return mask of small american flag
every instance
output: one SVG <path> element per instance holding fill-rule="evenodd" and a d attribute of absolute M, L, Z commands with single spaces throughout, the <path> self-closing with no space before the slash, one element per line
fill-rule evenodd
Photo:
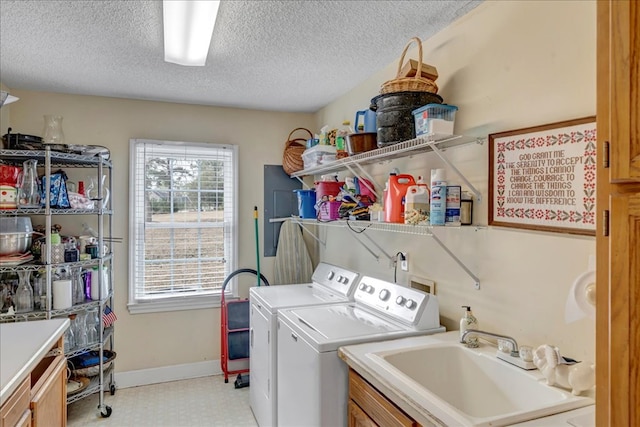
<path fill-rule="evenodd" d="M 110 327 L 117 319 L 117 318 L 115 314 L 111 309 L 109 306 L 105 306 L 102 318 L 103 323 L 103 327 L 106 328 Z"/>

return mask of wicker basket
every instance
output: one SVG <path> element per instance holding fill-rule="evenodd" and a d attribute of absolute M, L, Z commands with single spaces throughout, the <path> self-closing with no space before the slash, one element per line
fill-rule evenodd
<path fill-rule="evenodd" d="M 90 366 L 78 367 L 76 369 L 76 365 L 83 365 L 82 361 L 83 357 L 88 357 L 92 356 L 97 357 L 99 353 L 98 351 L 91 351 L 68 360 L 68 364 L 73 377 L 90 377 L 98 375 L 100 372 L 99 362 Z M 103 371 L 109 369 L 113 361 L 116 357 L 116 352 L 104 349 L 103 352 L 103 357 L 108 358 L 103 361 Z"/>
<path fill-rule="evenodd" d="M 421 40 L 417 37 L 413 37 L 405 47 L 399 61 L 397 75 L 395 79 L 389 80 L 383 83 L 380 92 L 381 94 L 385 94 L 399 92 L 424 92 L 437 93 L 438 89 L 437 85 L 433 80 L 422 77 L 422 45 Z M 418 46 L 418 63 L 415 76 L 411 77 L 401 77 L 401 71 L 405 56 L 409 48 L 414 40 Z"/>
<path fill-rule="evenodd" d="M 313 138 L 313 134 L 307 128 L 296 128 L 290 132 L 285 147 L 283 155 L 283 168 L 286 173 L 290 175 L 303 169 L 304 167 L 304 163 L 302 157 L 303 152 L 306 150 L 306 143 L 307 139 L 299 138 L 292 139 L 292 135 L 297 131 L 304 131 L 309 134 L 309 138 Z"/>

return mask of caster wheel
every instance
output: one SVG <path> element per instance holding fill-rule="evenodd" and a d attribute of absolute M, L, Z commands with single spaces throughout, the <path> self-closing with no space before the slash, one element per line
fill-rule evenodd
<path fill-rule="evenodd" d="M 109 418 L 112 413 L 112 408 L 109 406 L 105 406 L 103 410 L 100 413 L 101 417 L 104 418 Z"/>
<path fill-rule="evenodd" d="M 109 389 L 112 396 L 115 395 L 116 389 L 115 385 L 113 384 L 111 384 Z"/>

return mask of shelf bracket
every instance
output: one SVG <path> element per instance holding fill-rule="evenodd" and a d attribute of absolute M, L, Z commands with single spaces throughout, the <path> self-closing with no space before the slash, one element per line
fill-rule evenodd
<path fill-rule="evenodd" d="M 480 290 L 480 283 L 479 278 L 472 273 L 466 266 L 452 251 L 437 237 L 435 233 L 432 233 L 431 236 L 449 256 L 474 280 L 474 285 L 476 290 Z"/>
<path fill-rule="evenodd" d="M 347 164 L 345 166 L 353 175 L 357 177 L 363 176 L 371 183 L 371 187 L 365 181 L 361 181 L 360 184 L 367 188 L 370 192 L 376 196 L 376 200 L 380 202 L 382 200 L 381 193 L 373 188 L 377 183 L 373 177 L 365 170 L 361 164 L 355 163 L 360 172 L 354 170 L 351 165 Z"/>
<path fill-rule="evenodd" d="M 309 185 L 299 176 L 295 176 L 295 177 L 302 185 L 304 189 L 310 189 Z"/>
<path fill-rule="evenodd" d="M 353 235 L 354 239 L 366 250 L 375 258 L 378 263 L 380 261 L 380 257 L 374 252 L 370 249 L 368 245 L 361 240 L 358 236 L 358 235 L 359 234 L 354 232 Z"/>
<path fill-rule="evenodd" d="M 324 247 L 326 246 L 326 242 L 322 241 L 318 236 L 308 228 L 306 227 L 304 223 L 297 218 L 293 217 L 286 217 L 282 218 L 270 218 L 269 221 L 271 223 L 279 222 L 283 222 L 289 220 L 293 221 L 297 224 L 305 231 L 316 241 L 322 245 Z"/>
<path fill-rule="evenodd" d="M 470 182 L 460 171 L 445 155 L 443 151 L 434 143 L 432 143 L 431 147 L 433 150 L 447 166 L 453 170 L 469 189 L 474 195 L 477 201 L 480 202 L 482 201 L 482 195 Z M 479 139 L 476 141 L 481 144 L 483 140 Z"/>

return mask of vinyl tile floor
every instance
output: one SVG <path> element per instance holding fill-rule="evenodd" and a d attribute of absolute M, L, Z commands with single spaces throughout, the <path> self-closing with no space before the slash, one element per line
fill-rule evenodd
<path fill-rule="evenodd" d="M 225 384 L 223 375 L 212 376 L 122 389 L 117 389 L 113 396 L 108 392 L 104 393 L 104 403 L 112 408 L 112 415 L 103 419 L 98 412 L 99 395 L 95 394 L 68 405 L 67 427 L 101 426 L 108 427 L 197 427 L 201 426 L 258 427 L 249 405 L 249 387 L 236 389 L 233 383 L 236 378 L 229 378 L 229 383 Z"/>

